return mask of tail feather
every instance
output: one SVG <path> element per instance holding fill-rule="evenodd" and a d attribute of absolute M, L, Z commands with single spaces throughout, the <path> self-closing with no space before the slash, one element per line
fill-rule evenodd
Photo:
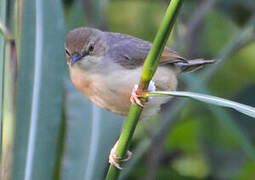
<path fill-rule="evenodd" d="M 175 65 L 176 66 L 180 68 L 181 70 L 181 72 L 190 72 L 195 71 L 203 67 L 203 65 L 210 64 L 216 63 L 215 62 L 215 60 L 209 60 L 199 59 L 195 59 L 193 60 L 188 60 L 185 62 L 186 61 L 181 61 L 174 63 Z"/>

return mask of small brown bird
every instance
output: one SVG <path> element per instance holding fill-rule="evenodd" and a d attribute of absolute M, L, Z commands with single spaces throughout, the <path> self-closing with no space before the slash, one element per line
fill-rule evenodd
<path fill-rule="evenodd" d="M 142 67 L 152 45 L 152 43 L 139 39 L 129 35 L 117 33 L 101 31 L 93 28 L 78 28 L 71 31 L 67 36 L 65 45 L 66 57 L 71 79 L 76 88 L 83 92 L 90 100 L 102 108 L 121 115 L 127 115 L 131 102 L 143 105 L 137 95 L 135 85 L 139 83 Z M 202 59 L 188 60 L 180 56 L 174 51 L 166 47 L 161 55 L 159 67 L 150 84 L 149 90 L 171 91 L 176 90 L 177 84 L 177 75 L 182 72 L 192 71 L 198 69 L 204 65 L 213 63 L 213 60 L 204 60 Z M 145 103 L 142 118 L 146 118 L 158 112 L 162 104 L 166 103 L 170 98 L 151 98 Z M 122 169 L 114 159 L 116 158 L 115 151 L 117 142 L 110 153 L 109 162 L 118 168 Z"/>

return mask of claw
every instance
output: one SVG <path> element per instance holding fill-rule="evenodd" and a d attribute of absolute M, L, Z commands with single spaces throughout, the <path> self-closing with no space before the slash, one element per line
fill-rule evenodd
<path fill-rule="evenodd" d="M 132 104 L 136 104 L 142 107 L 144 107 L 144 105 L 140 98 L 140 97 L 137 93 L 138 85 L 135 85 L 133 89 L 132 88 L 132 92 L 131 95 L 130 100 Z"/>
<path fill-rule="evenodd" d="M 115 161 L 117 160 L 123 162 L 124 162 L 128 161 L 131 157 L 132 156 L 132 152 L 128 151 L 125 158 L 124 159 L 116 155 L 116 149 L 118 145 L 118 140 L 113 147 L 110 152 L 109 159 L 109 163 L 114 166 L 118 169 L 121 170 L 123 169 L 118 162 Z"/>

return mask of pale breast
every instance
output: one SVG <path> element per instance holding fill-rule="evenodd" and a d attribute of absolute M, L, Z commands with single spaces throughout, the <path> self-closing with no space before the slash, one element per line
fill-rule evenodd
<path fill-rule="evenodd" d="M 118 82 L 119 78 L 117 81 L 110 76 L 112 75 L 104 76 L 99 74 L 95 75 L 89 74 L 85 72 L 78 69 L 71 69 L 70 74 L 71 79 L 76 88 L 83 92 L 91 101 L 106 110 L 108 110 L 118 114 L 125 115 L 127 114 L 130 104 L 129 97 L 130 99 L 130 93 L 132 88 L 124 87 L 122 83 L 115 83 L 113 82 Z"/>
<path fill-rule="evenodd" d="M 104 109 L 111 111 L 115 113 L 123 115 L 127 115 L 130 105 L 130 97 L 132 89 L 134 85 L 139 83 L 141 72 L 141 68 L 137 69 L 130 70 L 122 69 L 118 69 L 118 71 L 113 71 L 107 75 L 97 74 L 90 74 L 81 70 L 77 69 L 71 69 L 70 74 L 72 81 L 76 88 L 83 92 L 90 100 L 96 104 Z M 153 79 L 158 90 L 175 90 L 177 85 L 176 77 L 174 72 L 167 67 L 159 67 Z M 165 98 L 153 98 L 153 100 L 150 100 L 145 106 L 144 112 L 148 115 L 152 115 L 156 113 L 160 109 L 160 105 L 168 100 Z"/>

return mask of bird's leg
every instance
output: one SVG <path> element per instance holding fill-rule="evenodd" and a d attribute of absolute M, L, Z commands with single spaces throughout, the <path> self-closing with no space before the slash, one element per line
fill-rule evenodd
<path fill-rule="evenodd" d="M 143 97 L 139 94 L 141 93 L 138 93 L 138 86 L 136 83 L 134 87 L 132 90 L 131 96 L 130 99 L 131 103 L 136 104 L 142 107 L 144 107 L 144 104 L 143 101 L 139 98 Z M 148 91 L 155 91 L 156 89 L 155 83 L 151 80 L 149 84 Z"/>
<path fill-rule="evenodd" d="M 109 159 L 109 163 L 114 166 L 118 169 L 121 170 L 123 169 L 117 161 L 125 162 L 129 160 L 131 158 L 132 154 L 132 152 L 128 151 L 127 152 L 125 157 L 123 158 L 120 157 L 116 155 L 116 151 L 119 141 L 117 141 L 113 147 L 110 152 Z"/>

